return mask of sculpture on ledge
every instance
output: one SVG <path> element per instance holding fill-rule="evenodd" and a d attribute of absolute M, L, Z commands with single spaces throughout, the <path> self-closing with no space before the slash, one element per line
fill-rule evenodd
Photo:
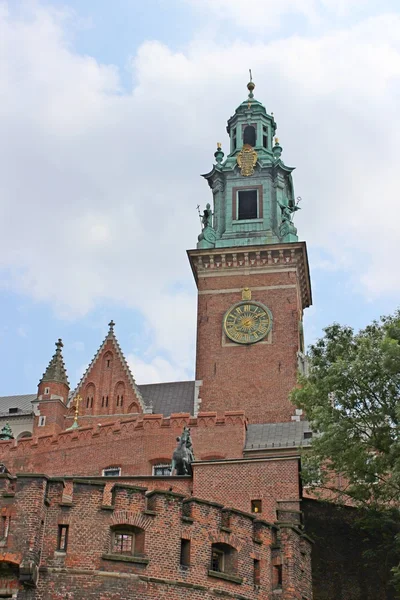
<path fill-rule="evenodd" d="M 281 222 L 279 230 L 280 237 L 284 238 L 287 236 L 297 236 L 297 230 L 293 222 L 294 213 L 298 210 L 300 210 L 298 204 L 288 202 L 286 200 L 282 202 L 277 201 L 281 210 Z M 290 238 L 286 241 L 292 241 Z"/>
<path fill-rule="evenodd" d="M 213 227 L 213 213 L 209 203 L 207 203 L 206 208 L 203 212 L 203 215 L 201 216 L 202 232 L 198 237 L 199 243 L 198 247 L 205 248 L 211 248 L 215 246 L 216 234 L 215 230 Z"/>
<path fill-rule="evenodd" d="M 191 476 L 193 475 L 191 464 L 194 460 L 194 456 L 192 442 L 189 428 L 184 427 L 182 435 L 176 439 L 178 443 L 177 447 L 173 452 L 171 468 L 171 475 L 187 475 Z"/>

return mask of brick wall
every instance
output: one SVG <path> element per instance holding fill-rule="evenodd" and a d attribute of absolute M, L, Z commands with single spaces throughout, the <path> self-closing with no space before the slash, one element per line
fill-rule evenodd
<path fill-rule="evenodd" d="M 19 568 L 19 580 L 23 579 L 26 557 L 30 555 L 34 567 L 40 565 L 38 585 L 19 591 L 18 598 L 48 600 L 99 598 L 106 600 L 150 598 L 156 599 L 215 598 L 267 599 L 271 597 L 273 583 L 272 555 L 278 553 L 282 562 L 284 575 L 279 597 L 286 600 L 311 598 L 311 591 L 303 581 L 302 591 L 298 575 L 309 571 L 308 540 L 295 525 L 273 526 L 244 512 L 224 509 L 223 505 L 164 491 L 146 492 L 145 488 L 116 481 L 112 494 L 112 504 L 105 504 L 105 482 L 75 481 L 71 484 L 62 480 L 30 475 L 13 479 L 0 477 L 0 508 L 13 506 L 14 515 L 3 551 Z M 121 525 L 138 527 L 145 534 L 140 556 L 123 557 L 113 554 L 111 542 L 112 528 Z M 211 571 L 211 544 L 226 544 L 234 550 L 235 569 L 221 574 Z M 56 549 L 59 525 L 69 525 L 67 551 L 62 553 Z M 190 565 L 184 569 L 180 565 L 181 538 L 190 540 Z M 254 585 L 254 560 L 260 561 L 260 588 Z M 15 495 L 8 491 L 14 484 Z"/>
<path fill-rule="evenodd" d="M 203 384 L 200 389 L 201 411 L 245 410 L 250 423 L 281 422 L 289 420 L 295 409 L 288 399 L 289 393 L 296 384 L 297 370 L 297 353 L 299 349 L 299 323 L 301 312 L 297 275 L 296 271 L 282 266 L 281 270 L 260 274 L 249 271 L 246 275 L 204 277 L 200 275 L 198 281 L 199 294 L 198 303 L 196 380 L 202 380 Z M 272 312 L 273 324 L 271 333 L 264 341 L 248 345 L 230 343 L 223 333 L 222 324 L 224 315 L 231 306 L 242 300 L 241 290 L 248 286 L 252 291 L 252 300 L 265 304 Z"/>
<path fill-rule="evenodd" d="M 283 500 L 294 502 L 290 507 L 291 511 L 299 511 L 299 491 L 298 458 L 289 458 L 283 459 L 246 460 L 216 463 L 201 463 L 194 465 L 193 494 L 240 509 L 241 511 L 251 512 L 251 500 L 261 500 L 262 506 L 261 518 L 274 522 L 277 518 L 278 501 Z"/>
<path fill-rule="evenodd" d="M 200 413 L 196 419 L 186 414 L 174 415 L 167 419 L 159 415 L 146 415 L 135 418 L 122 419 L 106 425 L 82 428 L 77 431 L 65 431 L 57 435 L 40 436 L 28 439 L 5 441 L 0 442 L 0 459 L 11 472 L 38 472 L 50 475 L 101 475 L 103 469 L 111 466 L 120 467 L 123 475 L 152 475 L 152 465 L 159 463 L 170 463 L 176 444 L 176 437 L 180 435 L 185 425 L 190 427 L 197 461 L 206 458 L 232 458 L 241 457 L 245 439 L 245 421 L 243 413 L 232 412 L 218 418 L 215 413 Z"/>

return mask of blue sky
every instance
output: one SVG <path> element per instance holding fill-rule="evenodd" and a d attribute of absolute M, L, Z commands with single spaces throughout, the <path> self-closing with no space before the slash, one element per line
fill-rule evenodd
<path fill-rule="evenodd" d="M 245 96 L 249 66 L 253 69 L 257 96 L 275 115 L 286 164 L 297 167 L 294 173 L 295 193 L 304 199 L 296 222 L 300 237 L 308 242 L 314 304 L 305 316 L 306 340 L 311 343 L 334 320 L 359 328 L 383 314 L 393 312 L 399 304 L 400 278 L 397 264 L 399 229 L 397 222 L 399 149 L 400 11 L 396 2 L 329 0 L 253 0 L 251 11 L 243 12 L 242 0 L 157 0 L 141 3 L 130 0 L 18 1 L 0 2 L 0 35 L 5 51 L 0 58 L 0 135 L 7 143 L 0 152 L 0 307 L 3 317 L 0 329 L 0 395 L 33 393 L 52 354 L 57 337 L 62 337 L 70 382 L 74 386 L 105 336 L 110 318 L 116 321 L 116 332 L 138 383 L 192 378 L 194 369 L 196 290 L 184 250 L 195 245 L 199 229 L 196 207 L 211 200 L 206 183 L 198 176 L 211 168 L 216 140 L 227 146 L 226 121 Z M 176 314 L 183 325 L 176 330 Z"/>

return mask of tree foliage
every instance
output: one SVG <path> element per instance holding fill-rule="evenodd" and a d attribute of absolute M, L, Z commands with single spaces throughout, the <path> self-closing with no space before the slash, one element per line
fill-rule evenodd
<path fill-rule="evenodd" d="M 309 375 L 300 377 L 299 386 L 292 393 L 292 401 L 305 412 L 314 432 L 311 448 L 305 452 L 302 461 L 303 481 L 325 497 L 365 508 L 362 527 L 367 531 L 377 531 L 377 523 L 392 523 L 394 532 L 400 530 L 400 310 L 393 315 L 381 318 L 357 333 L 350 327 L 334 324 L 325 329 L 325 335 L 309 349 Z M 394 574 L 400 592 L 400 571 L 395 569 Z M 394 535 L 391 551 L 398 552 Z"/>

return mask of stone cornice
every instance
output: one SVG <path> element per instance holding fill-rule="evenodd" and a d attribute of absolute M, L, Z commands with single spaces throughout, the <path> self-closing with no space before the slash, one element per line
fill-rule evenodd
<path fill-rule="evenodd" d="M 197 284 L 199 277 L 224 276 L 257 273 L 266 273 L 291 269 L 297 271 L 303 309 L 312 304 L 311 288 L 306 243 L 301 241 L 296 243 L 260 245 L 240 247 L 187 250 L 192 270 Z"/>

